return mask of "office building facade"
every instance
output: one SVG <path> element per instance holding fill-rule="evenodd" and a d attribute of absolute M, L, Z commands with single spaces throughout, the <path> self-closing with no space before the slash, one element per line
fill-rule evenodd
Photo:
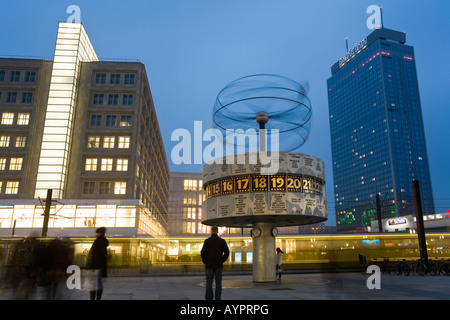
<path fill-rule="evenodd" d="M 430 176 L 415 61 L 414 48 L 406 44 L 406 37 L 404 33 L 382 28 L 374 31 L 331 67 L 332 75 L 327 81 L 332 149 L 337 231 L 354 231 L 361 227 L 370 226 L 372 220 L 376 219 L 376 195 L 379 194 L 382 218 L 389 218 L 414 214 L 414 203 L 412 181 L 418 179 L 420 187 L 422 207 L 424 214 L 435 214 Z"/>
<path fill-rule="evenodd" d="M 166 236 L 167 223 L 169 180 L 169 169 L 145 68 L 141 62 L 100 61 L 81 23 L 59 23 L 55 52 L 53 61 L 34 59 L 0 59 L 0 218 L 2 235 L 23 235 L 42 228 L 44 203 L 48 190 L 52 190 L 53 201 L 50 210 L 49 235 L 83 236 L 92 234 L 92 228 L 103 226 L 109 228 L 109 235 L 134 236 Z"/>

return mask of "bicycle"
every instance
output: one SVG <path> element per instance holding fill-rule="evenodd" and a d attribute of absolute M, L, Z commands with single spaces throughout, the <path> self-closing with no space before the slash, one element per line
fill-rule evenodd
<path fill-rule="evenodd" d="M 435 264 L 430 262 L 429 260 L 423 259 L 424 260 L 419 260 L 416 270 L 419 275 L 423 276 L 429 273 L 430 274 L 434 277 L 437 273 L 437 268 Z"/>
<path fill-rule="evenodd" d="M 404 258 L 403 261 L 401 261 L 399 260 L 395 266 L 395 271 L 397 275 L 401 275 L 402 273 L 407 276 L 409 276 L 411 270 L 411 266 L 406 263 Z"/>
<path fill-rule="evenodd" d="M 450 262 L 445 260 L 441 258 L 436 258 L 437 260 L 436 264 L 437 270 L 437 274 L 443 274 L 450 275 Z"/>

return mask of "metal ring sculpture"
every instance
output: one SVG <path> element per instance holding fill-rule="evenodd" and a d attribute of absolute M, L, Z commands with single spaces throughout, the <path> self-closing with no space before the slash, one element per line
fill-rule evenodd
<path fill-rule="evenodd" d="M 216 99 L 213 112 L 213 126 L 226 134 L 228 129 L 234 132 L 239 129 L 246 132 L 251 128 L 257 128 L 255 119 L 261 115 L 268 116 L 268 121 L 265 125 L 265 130 L 278 129 L 280 141 L 279 151 L 293 151 L 305 143 L 309 135 L 311 126 L 312 110 L 310 101 L 307 96 L 307 86 L 283 76 L 268 74 L 257 74 L 240 78 L 230 83 L 220 91 Z M 258 135 L 260 131 L 256 130 L 254 134 Z"/>

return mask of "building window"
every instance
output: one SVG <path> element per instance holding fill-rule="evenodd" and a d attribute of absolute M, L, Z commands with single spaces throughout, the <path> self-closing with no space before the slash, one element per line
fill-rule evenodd
<path fill-rule="evenodd" d="M 28 113 L 20 113 L 18 114 L 17 125 L 28 125 L 29 123 L 30 114 Z"/>
<path fill-rule="evenodd" d="M 100 141 L 100 137 L 98 136 L 89 136 L 88 139 L 88 143 L 87 147 L 90 148 L 95 148 L 95 149 L 99 148 Z"/>
<path fill-rule="evenodd" d="M 196 208 L 186 207 L 184 207 L 183 210 L 183 219 L 196 219 Z"/>
<path fill-rule="evenodd" d="M 110 194 L 111 184 L 110 182 L 100 182 L 99 194 Z"/>
<path fill-rule="evenodd" d="M 16 138 L 16 142 L 15 147 L 18 148 L 24 148 L 26 145 L 26 138 L 28 137 L 24 136 L 17 136 Z"/>
<path fill-rule="evenodd" d="M 84 182 L 83 185 L 83 194 L 94 194 L 95 186 L 95 182 Z"/>
<path fill-rule="evenodd" d="M 183 222 L 183 233 L 195 234 L 195 222 Z"/>
<path fill-rule="evenodd" d="M 17 92 L 7 92 L 6 102 L 9 103 L 16 103 L 17 97 Z"/>
<path fill-rule="evenodd" d="M 4 81 L 5 75 L 5 71 L 4 70 L 0 70 L 0 81 Z"/>
<path fill-rule="evenodd" d="M 128 159 L 117 159 L 117 163 L 116 168 L 117 171 L 128 171 Z"/>
<path fill-rule="evenodd" d="M 14 121 L 14 113 L 3 113 L 2 116 L 1 124 L 4 125 L 12 125 Z"/>
<path fill-rule="evenodd" d="M 91 158 L 87 158 L 86 160 L 85 167 L 85 171 L 96 171 L 97 169 L 97 159 Z"/>
<path fill-rule="evenodd" d="M 187 191 L 197 191 L 197 180 L 193 180 L 187 179 L 185 180 L 184 181 L 184 190 Z"/>
<path fill-rule="evenodd" d="M 123 98 L 122 104 L 125 105 L 132 105 L 133 103 L 133 95 L 131 94 L 125 94 L 124 93 Z"/>
<path fill-rule="evenodd" d="M 115 182 L 114 194 L 126 194 L 126 182 Z"/>
<path fill-rule="evenodd" d="M 107 115 L 106 118 L 106 126 L 116 126 L 116 117 L 117 119 L 116 115 Z"/>
<path fill-rule="evenodd" d="M 0 135 L 0 147 L 9 147 L 10 140 L 10 136 L 6 136 L 2 135 L 1 137 Z"/>
<path fill-rule="evenodd" d="M 101 159 L 101 171 L 112 171 L 113 161 L 113 159 L 111 158 L 103 158 L 105 159 Z"/>
<path fill-rule="evenodd" d="M 102 120 L 102 115 L 91 115 L 91 119 L 90 124 L 92 126 L 101 126 Z"/>
<path fill-rule="evenodd" d="M 34 71 L 27 71 L 25 74 L 25 82 L 35 82 L 36 74 L 36 72 Z"/>
<path fill-rule="evenodd" d="M 124 83 L 127 84 L 135 84 L 135 74 L 125 74 L 125 76 Z"/>
<path fill-rule="evenodd" d="M 120 126 L 123 127 L 123 126 L 127 127 L 132 125 L 132 119 L 131 115 L 121 115 Z"/>
<path fill-rule="evenodd" d="M 120 136 L 119 139 L 118 144 L 118 148 L 124 148 L 126 149 L 130 147 L 130 137 L 122 136 Z"/>
<path fill-rule="evenodd" d="M 117 105 L 118 103 L 118 94 L 109 94 L 108 97 L 108 104 L 111 105 Z"/>
<path fill-rule="evenodd" d="M 0 158 L 0 169 L 1 171 L 5 170 L 6 166 L 6 162 L 7 158 Z"/>
<path fill-rule="evenodd" d="M 20 181 L 8 181 L 6 185 L 5 195 L 6 194 L 18 194 L 19 182 Z"/>
<path fill-rule="evenodd" d="M 104 94 L 94 94 L 93 97 L 93 104 L 96 105 L 102 105 L 104 100 Z"/>
<path fill-rule="evenodd" d="M 20 71 L 10 71 L 10 75 L 9 80 L 12 82 L 18 82 L 20 79 Z"/>
<path fill-rule="evenodd" d="M 21 104 L 22 103 L 30 103 L 32 102 L 33 92 L 22 92 Z"/>
<path fill-rule="evenodd" d="M 111 74 L 110 79 L 110 84 L 120 84 L 120 74 Z"/>
<path fill-rule="evenodd" d="M 96 73 L 95 79 L 95 83 L 98 84 L 105 84 L 106 82 L 106 73 Z"/>
<path fill-rule="evenodd" d="M 113 136 L 105 136 L 103 142 L 103 148 L 114 148 L 115 142 L 115 137 Z"/>

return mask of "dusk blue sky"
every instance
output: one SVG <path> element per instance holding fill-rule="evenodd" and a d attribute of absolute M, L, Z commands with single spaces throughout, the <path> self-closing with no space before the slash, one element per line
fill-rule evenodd
<path fill-rule="evenodd" d="M 81 20 L 100 59 L 137 59 L 145 64 L 171 171 L 201 172 L 203 165 L 174 165 L 169 154 L 177 142 L 170 141 L 174 129 L 183 128 L 193 132 L 194 121 L 203 121 L 203 131 L 211 127 L 212 109 L 218 92 L 231 81 L 244 76 L 262 73 L 279 74 L 300 82 L 308 80 L 310 87 L 309 97 L 313 108 L 313 122 L 310 138 L 298 151 L 316 156 L 325 160 L 329 207 L 328 225 L 335 225 L 331 151 L 326 81 L 331 75 L 330 66 L 346 53 L 345 38 L 348 37 L 350 47 L 364 38 L 371 32 L 365 24 L 369 16 L 365 11 L 369 5 L 383 6 L 384 27 L 406 32 L 407 44 L 414 46 L 435 205 L 438 212 L 450 211 L 450 146 L 449 142 L 450 104 L 448 97 L 450 81 L 449 1 L 414 2 L 401 0 L 379 1 L 354 0 L 350 1 L 319 0 L 313 1 L 285 0 L 203 0 L 177 1 L 173 0 L 83 1 L 25 1 L 3 1 L 0 5 L 0 55 L 44 57 L 52 60 L 58 22 L 67 20 L 66 8 L 73 4 L 81 8 Z"/>

